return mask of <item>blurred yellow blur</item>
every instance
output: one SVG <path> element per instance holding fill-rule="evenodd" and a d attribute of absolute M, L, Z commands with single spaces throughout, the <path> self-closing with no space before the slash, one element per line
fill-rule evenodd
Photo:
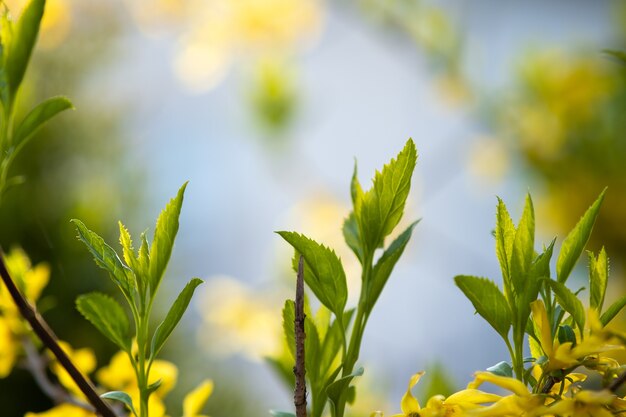
<path fill-rule="evenodd" d="M 71 30 L 72 16 L 70 0 L 48 0 L 46 3 L 46 11 L 41 23 L 38 47 L 45 50 L 55 49 L 65 40 Z M 3 0 L 15 20 L 19 17 L 23 8 L 27 0 Z"/>
<path fill-rule="evenodd" d="M 30 328 L 23 320 L 13 300 L 4 285 L 0 283 L 0 378 L 4 378 L 10 374 L 21 352 L 21 339 L 30 333 Z M 24 251 L 19 248 L 13 248 L 4 258 L 8 270 L 16 284 L 31 303 L 35 304 L 49 280 L 50 270 L 47 264 L 42 263 L 32 266 L 30 260 Z"/>
<path fill-rule="evenodd" d="M 288 56 L 300 50 L 303 46 L 316 40 L 321 30 L 323 11 L 322 3 L 318 0 L 223 0 L 182 2 L 169 0 L 127 1 L 140 30 L 149 35 L 157 33 L 165 28 L 174 26 L 173 30 L 177 33 L 179 43 L 173 65 L 176 74 L 184 86 L 191 92 L 203 92 L 214 88 L 228 73 L 232 66 L 241 61 L 244 65 L 261 57 L 274 56 Z"/>
<path fill-rule="evenodd" d="M 284 302 L 276 292 L 266 291 L 256 291 L 233 278 L 226 276 L 219 276 L 208 279 L 204 289 L 197 295 L 200 301 L 198 305 L 203 319 L 205 328 L 198 332 L 199 344 L 214 353 L 227 356 L 240 354 L 251 361 L 261 361 L 264 357 L 276 354 L 281 348 L 282 333 L 281 310 Z M 214 337 L 215 334 L 219 334 L 218 343 Z"/>

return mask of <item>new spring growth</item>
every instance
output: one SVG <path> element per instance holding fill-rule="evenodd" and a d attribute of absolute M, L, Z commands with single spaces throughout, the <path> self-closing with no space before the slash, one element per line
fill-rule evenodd
<path fill-rule="evenodd" d="M 390 243 L 386 245 L 386 239 L 396 228 L 402 218 L 410 188 L 412 175 L 418 157 L 414 142 L 409 138 L 403 150 L 380 171 L 376 171 L 371 189 L 364 191 L 358 179 L 356 165 L 350 186 L 353 208 L 344 222 L 343 233 L 346 243 L 358 259 L 362 267 L 361 277 L 362 283 L 358 304 L 354 307 L 347 307 L 348 293 L 346 275 L 341 261 L 334 250 L 299 233 L 283 231 L 277 233 L 296 250 L 293 265 L 296 270 L 301 255 L 304 261 L 304 281 L 311 292 L 321 304 L 320 310 L 316 316 L 326 318 L 321 320 L 311 320 L 312 312 L 307 312 L 305 319 L 305 366 L 311 401 L 310 413 L 311 417 L 321 417 L 328 405 L 332 417 L 343 417 L 347 404 L 354 402 L 356 390 L 352 380 L 363 374 L 363 368 L 356 368 L 365 327 L 376 303 L 393 269 L 406 247 L 416 223 L 412 223 Z M 287 300 L 283 311 L 284 329 L 289 346 L 295 346 L 295 337 L 293 327 L 295 308 L 293 301 Z M 374 263 L 374 253 L 382 249 L 382 254 Z M 292 348 L 292 353 L 294 360 L 296 355 Z"/>
<path fill-rule="evenodd" d="M 99 293 L 92 293 L 80 296 L 77 300 L 77 308 L 100 332 L 127 354 L 135 372 L 139 389 L 139 404 L 134 404 L 130 395 L 124 392 L 108 392 L 102 397 L 123 402 L 136 417 L 148 417 L 149 396 L 160 386 L 160 381 L 150 384 L 150 372 L 155 359 L 186 310 L 197 286 L 203 282 L 196 277 L 189 281 L 172 305 L 166 316 L 155 329 L 151 330 L 149 325 L 154 301 L 171 255 L 174 243 L 179 227 L 179 218 L 187 182 L 179 190 L 177 194 L 166 206 L 158 217 L 151 245 L 144 232 L 140 237 L 140 248 L 135 251 L 130 234 L 123 224 L 119 222 L 120 236 L 119 241 L 122 247 L 122 257 L 98 235 L 89 229 L 80 220 L 72 220 L 78 230 L 78 237 L 86 246 L 93 256 L 97 265 L 106 271 L 111 279 L 119 289 L 131 312 L 130 320 L 123 307 L 112 297 Z M 132 319 L 133 327 L 129 326 Z"/>

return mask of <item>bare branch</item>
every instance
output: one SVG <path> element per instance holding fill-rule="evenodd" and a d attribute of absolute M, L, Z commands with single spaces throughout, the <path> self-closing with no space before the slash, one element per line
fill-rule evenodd
<path fill-rule="evenodd" d="M 307 417 L 307 411 L 305 371 L 305 324 L 304 303 L 304 265 L 303 258 L 301 255 L 299 259 L 296 287 L 295 312 L 295 318 L 294 322 L 295 330 L 296 356 L 296 363 L 294 369 L 295 380 L 294 401 L 296 412 L 296 417 Z"/>
<path fill-rule="evenodd" d="M 9 273 L 6 267 L 3 254 L 0 248 L 0 275 L 8 291 L 19 310 L 23 318 L 28 321 L 33 330 L 43 343 L 55 356 L 58 361 L 68 373 L 95 409 L 97 413 L 104 417 L 118 417 L 113 410 L 103 399 L 101 399 L 92 383 L 80 372 L 60 346 L 56 336 L 44 320 L 22 295 L 16 286 Z"/>

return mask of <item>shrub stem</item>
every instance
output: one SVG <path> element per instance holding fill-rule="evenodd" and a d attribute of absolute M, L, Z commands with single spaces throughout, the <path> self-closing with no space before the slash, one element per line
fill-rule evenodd
<path fill-rule="evenodd" d="M 295 311 L 295 318 L 294 323 L 296 350 L 296 361 L 294 369 L 295 381 L 294 398 L 294 402 L 296 410 L 296 417 L 307 417 L 306 384 L 305 375 L 306 371 L 305 366 L 305 324 L 304 303 L 304 273 L 303 258 L 301 254 L 299 258 L 296 286 Z"/>
<path fill-rule="evenodd" d="M 29 303 L 20 292 L 10 275 L 6 267 L 3 254 L 0 248 L 0 275 L 9 293 L 23 318 L 29 323 L 35 333 L 43 343 L 55 356 L 58 361 L 68 373 L 99 414 L 103 417 L 117 417 L 112 408 L 102 399 L 101 399 L 92 383 L 78 370 L 64 350 L 60 347 L 57 337 L 45 321 L 33 307 Z"/>

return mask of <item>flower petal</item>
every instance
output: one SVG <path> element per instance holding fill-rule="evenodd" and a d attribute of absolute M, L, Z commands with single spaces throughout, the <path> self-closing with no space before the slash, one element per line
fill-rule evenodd
<path fill-rule="evenodd" d="M 474 389 L 479 387 L 483 382 L 488 382 L 510 391 L 521 397 L 528 397 L 530 394 L 526 386 L 520 381 L 511 377 L 505 377 L 496 375 L 489 372 L 477 372 L 475 375 L 475 380 L 468 385 L 468 389 Z"/>
<path fill-rule="evenodd" d="M 419 403 L 416 398 L 412 395 L 411 390 L 418 382 L 425 372 L 421 370 L 421 372 L 414 374 L 411 378 L 409 382 L 407 391 L 404 395 L 401 402 L 401 410 L 404 415 L 408 415 L 419 412 L 420 408 Z"/>
<path fill-rule="evenodd" d="M 212 380 L 206 380 L 204 381 L 196 388 L 185 396 L 183 403 L 183 417 L 197 417 L 201 410 L 212 393 L 214 385 Z"/>

